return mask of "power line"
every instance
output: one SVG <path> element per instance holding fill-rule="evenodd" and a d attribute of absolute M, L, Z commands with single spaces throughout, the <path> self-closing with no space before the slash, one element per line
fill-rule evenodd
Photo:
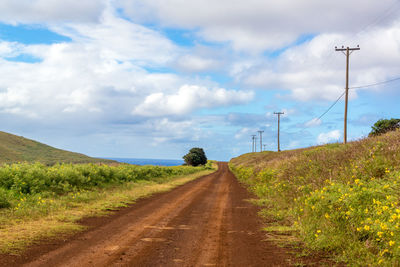
<path fill-rule="evenodd" d="M 349 87 L 349 89 L 352 89 L 365 88 L 374 86 L 389 83 L 395 81 L 400 80 L 400 77 L 398 77 L 393 79 L 392 79 L 376 83 L 372 84 L 365 85 L 361 86 Z M 332 109 L 337 103 L 345 94 L 346 92 L 344 91 L 332 104 L 329 108 L 320 115 L 317 119 L 318 120 L 320 119 Z"/>
<path fill-rule="evenodd" d="M 374 86 L 389 83 L 395 81 L 400 80 L 400 77 L 398 77 L 393 79 L 392 79 L 376 83 L 372 84 L 365 85 L 361 86 L 349 87 L 349 89 L 352 89 L 365 88 Z M 328 109 L 323 112 L 317 119 L 318 120 L 320 119 L 330 111 L 339 101 L 345 94 L 346 92 L 344 91 L 331 105 Z"/>
<path fill-rule="evenodd" d="M 400 5 L 399 6 L 400 1 L 396 0 L 395 2 L 388 7 L 373 20 L 369 23 L 367 24 L 359 30 L 351 34 L 350 37 L 351 38 L 346 41 L 348 43 L 352 41 L 357 37 L 371 28 L 381 22 L 385 19 L 389 18 L 389 16 L 394 15 L 392 14 L 399 11 Z M 335 51 L 330 51 L 327 55 L 322 63 L 318 64 L 319 65 L 318 69 L 322 72 L 326 69 L 328 63 L 330 63 Z M 322 80 L 318 75 L 313 78 L 319 80 L 317 81 L 322 81 Z M 335 41 L 334 41 L 327 45 L 332 47 L 335 43 Z"/>
<path fill-rule="evenodd" d="M 398 77 L 393 79 L 392 79 L 376 83 L 372 84 L 365 85 L 352 87 L 349 87 L 349 89 L 352 89 L 365 88 L 374 86 L 389 83 L 395 81 L 400 80 L 400 77 Z M 344 91 L 332 104 L 329 108 L 325 111 L 317 118 L 318 120 L 320 119 L 332 109 L 337 103 L 345 94 L 346 92 Z"/>
<path fill-rule="evenodd" d="M 326 111 L 319 116 L 317 120 L 321 119 L 321 118 L 331 110 L 344 95 L 345 95 L 346 91 L 344 91 L 333 103 Z"/>
<path fill-rule="evenodd" d="M 371 22 L 363 27 L 362 29 L 357 32 L 356 31 L 348 41 L 352 41 L 356 37 L 360 35 L 373 27 L 398 11 L 400 7 L 399 5 L 400 1 L 395 1 L 390 7 L 386 9 L 378 16 Z M 396 78 L 392 79 L 372 84 L 369 84 L 360 86 L 348 87 L 328 108 L 316 119 L 319 120 L 329 112 L 340 100 L 346 93 L 350 89 L 367 88 L 400 80 L 400 76 Z M 325 68 L 327 64 L 330 60 L 334 53 L 333 50 L 320 66 L 320 70 Z M 304 123 L 301 131 L 309 127 L 305 125 L 307 123 Z M 317 75 L 317 79 L 319 78 Z"/>
<path fill-rule="evenodd" d="M 376 83 L 372 84 L 365 85 L 359 86 L 351 87 L 348 89 L 353 89 L 364 88 L 371 87 L 383 84 L 389 83 L 395 81 L 400 80 L 400 77 L 399 77 L 392 79 Z"/>
<path fill-rule="evenodd" d="M 396 12 L 397 12 L 400 6 L 395 6 L 399 4 L 399 1 L 393 1 L 395 2 L 382 13 L 377 17 L 370 23 L 363 27 L 362 30 L 358 31 L 354 36 L 354 37 L 357 36 L 366 31 L 373 26 L 376 25 L 385 19 L 386 19 L 391 15 Z"/>
<path fill-rule="evenodd" d="M 400 3 L 399 1 L 395 1 L 389 8 L 385 9 L 383 13 L 376 17 L 373 21 L 366 25 L 359 31 L 352 34 L 352 38 L 349 40 L 353 40 L 356 37 L 365 32 L 372 27 L 376 25 L 389 17 L 399 10 L 400 6 L 396 6 Z M 400 77 L 372 84 L 364 85 L 360 86 L 348 87 L 348 77 L 346 77 L 346 87 L 347 87 L 345 91 L 330 105 L 328 109 L 323 112 L 317 119 L 318 121 L 329 112 L 340 100 L 348 91 L 350 89 L 354 89 L 371 87 L 392 82 L 400 79 Z M 320 65 L 320 70 L 324 70 L 334 53 L 332 50 L 325 59 Z M 280 116 L 275 112 L 273 113 L 278 115 L 278 151 L 280 151 L 279 142 L 279 122 Z M 347 51 L 347 60 L 352 51 Z M 350 50 L 359 50 L 359 48 L 347 48 Z M 301 130 L 304 130 L 308 126 L 303 126 Z M 340 47 L 339 49 L 334 49 L 337 51 L 341 51 Z M 348 75 L 348 68 L 345 74 Z M 318 75 L 316 78 L 319 79 Z M 348 62 L 347 64 L 347 69 L 348 67 Z M 264 149 L 265 151 L 265 144 Z M 344 53 L 344 48 L 343 51 Z"/>
<path fill-rule="evenodd" d="M 345 90 L 331 105 L 328 109 L 323 112 L 316 120 L 319 120 L 333 108 L 345 94 Z M 300 129 L 300 131 L 304 130 L 310 126 L 306 126 L 305 127 L 306 121 Z"/>

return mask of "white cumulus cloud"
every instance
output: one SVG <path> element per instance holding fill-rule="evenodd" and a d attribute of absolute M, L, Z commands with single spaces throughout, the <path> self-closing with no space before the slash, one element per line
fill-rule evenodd
<path fill-rule="evenodd" d="M 209 89 L 205 87 L 194 85 L 184 85 L 174 94 L 165 94 L 161 92 L 155 93 L 148 95 L 144 101 L 133 110 L 133 114 L 145 116 L 156 116 L 179 115 L 183 115 L 196 109 L 203 108 L 208 108 L 246 103 L 253 99 L 253 93 L 240 91 L 227 90 L 223 88 L 217 88 Z"/>
<path fill-rule="evenodd" d="M 320 144 L 324 144 L 332 142 L 335 142 L 339 140 L 341 136 L 341 132 L 338 130 L 334 130 L 326 133 L 322 133 L 318 135 L 317 139 L 317 143 Z"/>
<path fill-rule="evenodd" d="M 185 55 L 180 57 L 179 57 L 176 63 L 176 67 L 184 71 L 191 72 L 200 72 L 214 70 L 221 66 L 221 63 L 217 60 L 210 58 L 193 55 Z"/>

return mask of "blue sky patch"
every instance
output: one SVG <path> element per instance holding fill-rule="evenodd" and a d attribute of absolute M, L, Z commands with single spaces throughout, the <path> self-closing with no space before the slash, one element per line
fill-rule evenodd
<path fill-rule="evenodd" d="M 294 42 L 289 45 L 283 47 L 272 51 L 267 51 L 263 54 L 266 56 L 270 58 L 276 58 L 278 57 L 287 50 L 293 47 L 298 46 L 302 44 L 312 40 L 316 35 L 314 34 L 304 34 L 300 36 L 294 41 Z"/>
<path fill-rule="evenodd" d="M 196 45 L 195 40 L 193 37 L 193 31 L 186 30 L 182 29 L 177 29 L 167 28 L 169 29 L 164 29 L 163 31 L 167 38 L 171 40 L 176 44 L 185 47 L 192 47 Z"/>
<path fill-rule="evenodd" d="M 42 61 L 42 59 L 38 58 L 28 54 L 20 54 L 20 55 L 13 57 L 4 58 L 8 61 L 18 62 L 33 63 L 37 63 Z"/>
<path fill-rule="evenodd" d="M 0 23 L 0 40 L 3 40 L 11 42 L 16 42 L 24 44 L 48 44 L 66 42 L 70 42 L 71 40 L 69 37 L 63 36 L 44 28 L 39 25 L 22 25 L 14 26 Z"/>

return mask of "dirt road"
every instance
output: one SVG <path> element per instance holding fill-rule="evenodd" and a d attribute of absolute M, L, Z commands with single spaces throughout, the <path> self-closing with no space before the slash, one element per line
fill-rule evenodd
<path fill-rule="evenodd" d="M 63 241 L 56 241 L 50 244 L 39 245 L 27 251 L 25 255 L 19 257 L 13 256 L 0 258 L 0 265 L 15 266 L 91 266 L 248 266 L 288 266 L 286 251 L 265 240 L 265 234 L 260 231 L 262 226 L 257 217 L 257 208 L 247 201 L 250 196 L 230 172 L 226 163 L 220 163 L 218 171 L 212 174 L 193 181 L 166 193 L 159 194 L 139 201 L 130 207 L 117 212 L 110 217 L 88 219 L 82 223 L 92 227 L 85 232 Z"/>

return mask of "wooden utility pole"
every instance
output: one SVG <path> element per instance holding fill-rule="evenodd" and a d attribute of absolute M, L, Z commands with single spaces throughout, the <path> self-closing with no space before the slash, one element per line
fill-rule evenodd
<path fill-rule="evenodd" d="M 251 135 L 252 137 L 252 152 L 256 152 L 254 151 L 255 149 L 255 139 L 256 135 Z"/>
<path fill-rule="evenodd" d="M 258 132 L 260 136 L 260 152 L 262 152 L 262 134 L 264 131 L 259 130 Z"/>
<path fill-rule="evenodd" d="M 352 52 L 356 50 L 360 50 L 359 46 L 358 46 L 355 48 L 351 48 L 342 46 L 342 48 L 337 48 L 336 46 L 334 50 L 344 52 L 342 53 L 346 55 L 346 86 L 345 91 L 346 89 L 345 100 L 345 105 L 344 124 L 344 144 L 348 143 L 347 142 L 347 119 L 348 105 L 348 101 L 349 81 L 349 57 Z"/>
<path fill-rule="evenodd" d="M 278 137 L 277 135 L 278 139 L 277 137 L 278 141 L 278 153 L 280 150 L 280 115 L 285 113 L 283 112 L 274 112 L 274 114 L 278 115 Z"/>

